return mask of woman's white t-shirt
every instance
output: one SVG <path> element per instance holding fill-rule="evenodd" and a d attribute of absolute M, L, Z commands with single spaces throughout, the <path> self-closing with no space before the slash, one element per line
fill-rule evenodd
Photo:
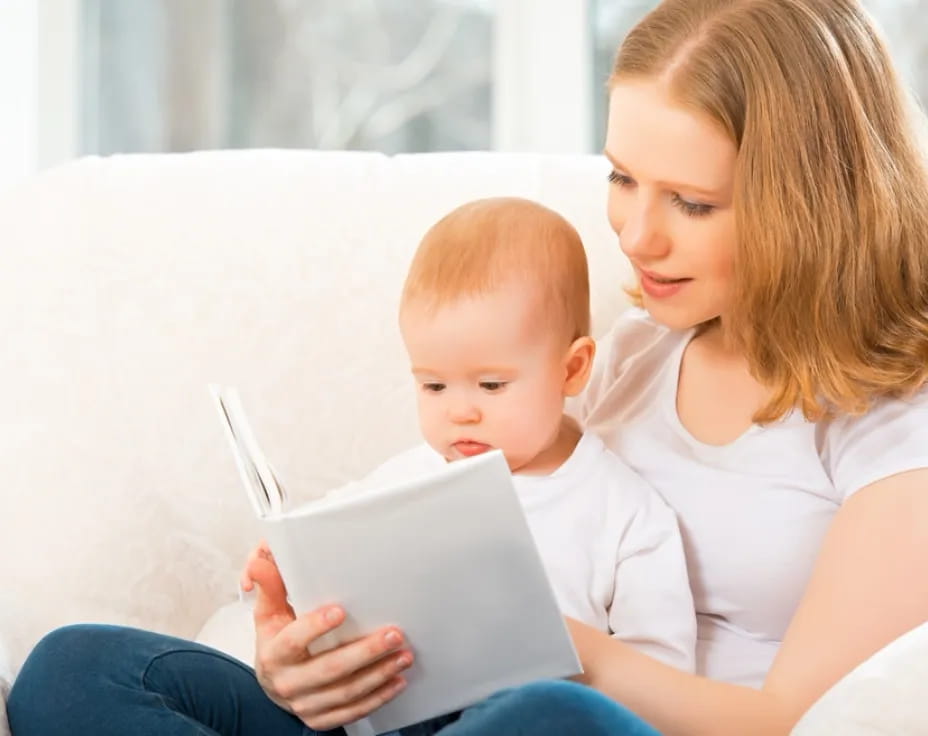
<path fill-rule="evenodd" d="M 599 342 L 599 352 L 589 388 L 572 409 L 585 426 L 602 437 L 606 445 L 654 487 L 678 514 L 698 621 L 697 672 L 719 680 L 760 687 L 804 591 L 825 534 L 839 506 L 857 490 L 880 479 L 906 470 L 928 467 L 928 389 L 911 400 L 883 400 L 864 416 L 807 422 L 799 411 L 768 427 L 753 426 L 732 443 L 718 447 L 697 441 L 681 424 L 676 409 L 677 382 L 683 351 L 695 332 L 671 330 L 655 323 L 643 310 L 632 309 L 623 314 L 611 332 Z"/>

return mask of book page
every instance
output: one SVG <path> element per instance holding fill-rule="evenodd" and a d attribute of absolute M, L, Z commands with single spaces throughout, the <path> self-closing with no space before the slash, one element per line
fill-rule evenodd
<path fill-rule="evenodd" d="M 248 495 L 257 516 L 261 518 L 281 514 L 285 497 L 283 490 L 258 444 L 242 407 L 238 392 L 233 388 L 224 388 L 212 383 L 209 388 L 217 407 Z"/>

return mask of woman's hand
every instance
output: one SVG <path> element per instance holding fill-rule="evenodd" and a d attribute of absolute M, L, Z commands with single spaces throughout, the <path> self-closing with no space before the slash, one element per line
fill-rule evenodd
<path fill-rule="evenodd" d="M 308 727 L 318 730 L 328 730 L 362 718 L 396 696 L 407 684 L 400 673 L 413 663 L 413 655 L 404 645 L 403 633 L 395 627 L 385 627 L 363 638 L 311 657 L 308 648 L 312 642 L 341 624 L 345 618 L 345 612 L 338 606 L 327 606 L 298 617 L 287 601 L 284 583 L 268 546 L 263 541 L 250 555 L 242 574 L 241 587 L 246 592 L 257 588 L 254 616 L 256 635 L 256 672 L 259 683 L 272 701 L 299 717 Z"/>

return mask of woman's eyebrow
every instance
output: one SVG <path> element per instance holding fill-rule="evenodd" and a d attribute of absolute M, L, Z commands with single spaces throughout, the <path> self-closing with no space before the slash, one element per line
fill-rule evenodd
<path fill-rule="evenodd" d="M 656 183 L 663 187 L 676 190 L 682 190 L 697 193 L 712 198 L 717 198 L 724 195 L 724 191 L 717 189 L 712 189 L 682 182 L 662 181 Z M 614 156 L 604 149 L 603 154 L 609 161 L 614 168 L 623 172 L 634 178 L 630 170 L 615 158 Z"/>
<path fill-rule="evenodd" d="M 602 153 L 610 162 L 614 167 L 620 169 L 624 168 L 619 163 L 612 154 L 610 154 L 607 149 L 603 149 Z"/>

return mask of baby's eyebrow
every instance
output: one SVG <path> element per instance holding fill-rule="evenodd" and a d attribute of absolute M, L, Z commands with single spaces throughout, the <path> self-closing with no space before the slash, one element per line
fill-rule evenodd
<path fill-rule="evenodd" d="M 474 378 L 482 380 L 498 380 L 496 381 L 506 380 L 518 373 L 514 368 L 495 366 L 480 369 L 472 374 Z"/>
<path fill-rule="evenodd" d="M 503 380 L 514 375 L 519 371 L 515 368 L 510 366 L 494 365 L 482 366 L 468 372 L 468 377 L 474 379 L 484 379 L 491 378 L 497 380 Z M 440 380 L 441 373 L 430 368 L 419 366 L 411 366 L 411 373 L 416 377 L 420 379 L 429 379 Z"/>

